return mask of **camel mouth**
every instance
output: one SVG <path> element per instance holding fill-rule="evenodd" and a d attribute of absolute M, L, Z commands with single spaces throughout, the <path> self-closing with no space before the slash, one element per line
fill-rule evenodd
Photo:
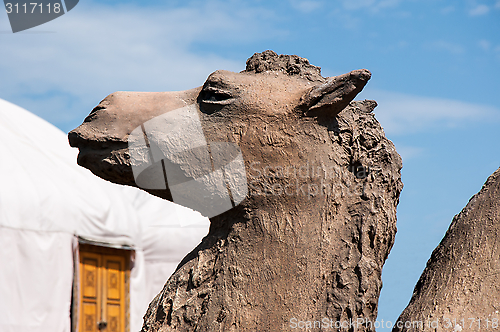
<path fill-rule="evenodd" d="M 76 129 L 68 134 L 69 145 L 74 148 L 78 148 L 79 151 L 77 159 L 77 164 L 92 171 L 94 173 L 96 172 L 99 164 L 104 163 L 111 159 L 114 159 L 115 152 L 128 148 L 127 143 L 120 140 L 109 140 L 103 141 L 84 138 Z M 123 162 L 119 163 L 123 165 Z"/>
<path fill-rule="evenodd" d="M 82 167 L 87 169 L 97 176 L 112 182 L 125 185 L 135 186 L 135 184 L 128 159 L 127 158 L 127 153 L 122 150 L 113 148 L 100 149 L 96 149 L 86 146 L 80 146 L 77 158 L 77 164 Z"/>
<path fill-rule="evenodd" d="M 81 148 L 80 147 L 77 159 L 77 164 L 85 168 L 92 170 L 92 166 L 99 162 L 103 162 L 110 153 L 110 150 L 96 150 L 92 148 L 87 147 Z"/>

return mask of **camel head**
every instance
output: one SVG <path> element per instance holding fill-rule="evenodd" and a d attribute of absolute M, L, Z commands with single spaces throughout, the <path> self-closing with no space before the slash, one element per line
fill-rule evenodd
<path fill-rule="evenodd" d="M 310 139 L 311 124 L 327 127 L 364 87 L 371 75 L 367 69 L 356 70 L 340 76 L 324 78 L 320 73 L 320 68 L 297 56 L 279 55 L 271 51 L 255 54 L 248 59 L 245 71 L 238 73 L 220 70 L 213 72 L 201 87 L 177 92 L 116 92 L 109 95 L 96 106 L 80 126 L 69 133 L 70 146 L 79 148 L 78 164 L 89 169 L 98 176 L 111 182 L 138 187 L 150 193 L 194 209 L 209 217 L 215 216 L 252 197 L 253 190 L 263 183 L 248 188 L 248 176 L 255 176 L 264 169 L 275 171 L 281 166 L 299 165 L 305 160 L 324 165 L 323 157 L 328 155 L 319 139 Z M 289 177 L 274 177 L 274 182 L 288 183 Z"/>

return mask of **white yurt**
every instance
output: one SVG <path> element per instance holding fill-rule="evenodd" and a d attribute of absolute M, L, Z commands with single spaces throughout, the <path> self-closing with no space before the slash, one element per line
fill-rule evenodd
<path fill-rule="evenodd" d="M 152 196 L 137 189 L 117 185 L 104 181 L 76 164 L 77 150 L 69 147 L 66 134 L 44 120 L 17 106 L 0 99 L 0 331 L 4 332 L 139 331 L 142 325 L 142 318 L 150 301 L 161 289 L 182 258 L 198 244 L 208 231 L 209 221 L 198 213 Z"/>

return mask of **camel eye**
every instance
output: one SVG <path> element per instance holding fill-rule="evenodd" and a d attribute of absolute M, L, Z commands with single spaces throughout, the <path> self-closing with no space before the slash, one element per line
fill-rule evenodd
<path fill-rule="evenodd" d="M 223 101 L 229 100 L 233 98 L 231 94 L 228 92 L 217 88 L 211 87 L 205 87 L 201 92 L 201 101 L 212 103 L 225 102 Z"/>
<path fill-rule="evenodd" d="M 200 93 L 199 98 L 200 105 L 203 112 L 210 114 L 215 112 L 221 109 L 225 105 L 230 104 L 234 99 L 232 95 L 227 91 L 217 88 L 209 86 L 205 86 Z"/>
<path fill-rule="evenodd" d="M 211 101 L 221 101 L 229 98 L 226 95 L 214 93 L 215 94 L 212 94 L 208 100 Z"/>

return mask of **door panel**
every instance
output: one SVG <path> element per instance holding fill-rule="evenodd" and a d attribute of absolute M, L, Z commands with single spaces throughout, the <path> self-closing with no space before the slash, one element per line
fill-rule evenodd
<path fill-rule="evenodd" d="M 83 286 L 82 291 L 84 298 L 91 299 L 97 299 L 98 293 L 99 270 L 100 262 L 100 256 L 96 254 L 92 253 L 83 253 L 82 262 L 83 266 L 82 273 L 82 280 Z"/>
<path fill-rule="evenodd" d="M 126 285 L 126 275 L 128 272 L 128 262 L 130 251 L 129 251 L 86 245 L 80 245 L 80 283 L 79 328 L 79 332 L 97 332 L 101 331 L 110 332 L 126 332 L 126 306 L 128 305 L 125 300 L 128 296 Z"/>
<path fill-rule="evenodd" d="M 121 328 L 120 324 L 121 320 L 120 318 L 121 314 L 121 310 L 120 305 L 107 303 L 107 307 L 108 327 L 108 331 L 111 332 L 119 332 Z"/>
<path fill-rule="evenodd" d="M 96 332 L 97 330 L 97 322 L 96 318 L 98 317 L 98 312 L 97 305 L 98 304 L 94 303 L 83 302 L 82 307 L 83 314 L 81 317 L 81 330 L 85 331 L 86 332 Z"/>
<path fill-rule="evenodd" d="M 106 280 L 107 282 L 107 300 L 115 300 L 119 301 L 121 297 L 120 295 L 121 291 L 121 283 L 122 279 L 121 275 L 123 272 L 123 262 L 119 261 L 120 257 L 116 257 L 106 256 L 105 261 L 107 276 Z"/>

